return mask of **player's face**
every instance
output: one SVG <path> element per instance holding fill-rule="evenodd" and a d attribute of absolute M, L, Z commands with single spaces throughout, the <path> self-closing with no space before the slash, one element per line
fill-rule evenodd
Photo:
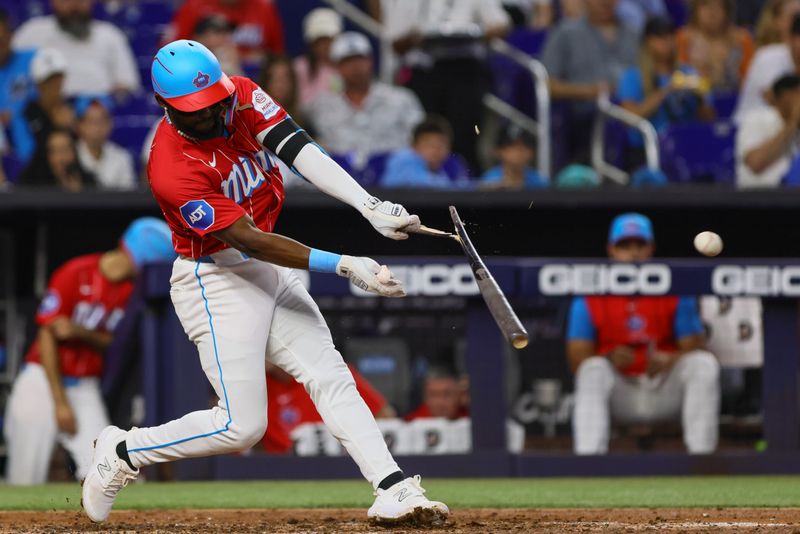
<path fill-rule="evenodd" d="M 197 139 L 208 139 L 223 135 L 224 121 L 224 116 L 232 102 L 232 96 L 210 106 L 193 112 L 183 112 L 174 108 L 170 108 L 170 117 L 177 129 L 187 135 Z"/>
<path fill-rule="evenodd" d="M 629 262 L 646 261 L 652 257 L 654 247 L 652 243 L 636 238 L 630 239 L 623 239 L 614 244 L 608 246 L 608 252 L 609 256 L 612 260 L 624 262 Z"/>

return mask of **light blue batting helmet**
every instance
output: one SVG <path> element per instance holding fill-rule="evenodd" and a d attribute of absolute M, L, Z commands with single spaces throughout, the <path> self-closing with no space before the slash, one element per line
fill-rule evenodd
<path fill-rule="evenodd" d="M 234 84 L 222 70 L 218 60 L 210 50 L 198 42 L 189 40 L 177 40 L 162 47 L 154 57 L 151 69 L 151 77 L 154 91 L 178 111 L 189 112 L 196 111 L 210 106 L 230 96 L 235 90 Z"/>
<path fill-rule="evenodd" d="M 167 262 L 172 261 L 177 257 L 173 247 L 171 231 L 165 222 L 154 217 L 142 217 L 133 221 L 125 231 L 121 239 L 121 244 L 131 258 L 138 271 L 144 263 L 159 262 Z"/>

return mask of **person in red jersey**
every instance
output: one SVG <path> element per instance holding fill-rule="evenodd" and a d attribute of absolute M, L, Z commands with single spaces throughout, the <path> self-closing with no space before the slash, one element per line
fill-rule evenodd
<path fill-rule="evenodd" d="M 258 62 L 268 54 L 284 54 L 284 45 L 283 24 L 274 0 L 186 0 L 177 11 L 165 34 L 164 43 L 175 40 L 192 38 L 194 30 L 199 22 L 205 18 L 214 15 L 225 17 L 234 30 L 233 39 L 243 60 L 249 62 Z"/>
<path fill-rule="evenodd" d="M 454 370 L 443 367 L 434 367 L 426 373 L 424 382 L 422 403 L 413 411 L 404 416 L 405 420 L 410 421 L 423 418 L 444 418 L 453 420 L 469 416 L 469 410 L 464 404 L 464 384 Z"/>
<path fill-rule="evenodd" d="M 441 524 L 450 512 L 445 504 L 427 499 L 418 476 L 406 477 L 392 456 L 340 353 L 336 349 L 321 313 L 293 269 L 339 274 L 362 290 L 386 297 L 404 297 L 403 284 L 374 260 L 313 249 L 273 232 L 284 198 L 283 180 L 276 157 L 325 193 L 355 208 L 382 236 L 404 240 L 421 225 L 403 206 L 372 197 L 321 149 L 262 88 L 246 78 L 224 75 L 214 54 L 198 42 L 183 40 L 165 45 L 155 56 L 151 71 L 156 100 L 166 112 L 155 134 L 147 169 L 150 187 L 171 229 L 178 258 L 171 277 L 171 297 L 176 312 L 190 340 L 196 345 L 202 367 L 219 400 L 214 408 L 194 412 L 159 426 L 126 431 L 109 425 L 97 437 L 92 466 L 83 484 L 82 503 L 92 521 L 106 521 L 118 492 L 138 475 L 140 467 L 180 459 L 243 451 L 259 442 L 267 428 L 267 389 L 264 377 L 266 360 L 284 370 L 305 387 L 329 430 L 343 445 L 372 486 L 377 497 L 367 513 L 369 520 L 386 525 L 407 522 Z"/>
<path fill-rule="evenodd" d="M 37 337 L 25 356 L 25 365 L 15 380 L 7 405 L 4 431 L 8 447 L 7 482 L 16 485 L 44 484 L 46 480 L 52 451 L 57 440 L 68 452 L 76 464 L 75 477 L 80 479 L 86 476 L 91 461 L 90 446 L 96 434 L 109 423 L 101 395 L 99 379 L 103 370 L 103 352 L 111 343 L 113 330 L 124 314 L 137 272 L 145 262 L 174 260 L 169 230 L 163 221 L 148 217 L 135 220 L 123 234 L 119 247 L 108 252 L 84 255 L 68 261 L 54 272 L 36 315 L 36 321 L 39 326 Z"/>
<path fill-rule="evenodd" d="M 575 375 L 575 406 L 573 418 L 574 451 L 579 455 L 607 453 L 611 419 L 624 423 L 654 423 L 669 419 L 681 418 L 685 445 L 691 454 L 712 453 L 717 446 L 720 397 L 719 364 L 713 354 L 705 350 L 705 334 L 695 297 L 675 296 L 630 296 L 604 295 L 577 297 L 572 302 L 567 325 L 567 354 L 570 366 Z M 652 223 L 646 216 L 636 213 L 624 213 L 612 220 L 608 240 L 608 253 L 611 260 L 621 262 L 641 262 L 651 260 L 655 245 Z"/>
<path fill-rule="evenodd" d="M 267 364 L 268 426 L 261 444 L 267 452 L 284 453 L 291 451 L 293 444 L 290 433 L 298 426 L 305 423 L 321 423 L 323 420 L 305 389 L 292 376 L 276 366 Z M 357 390 L 371 412 L 377 419 L 396 416 L 396 412 L 381 394 L 354 368 L 347 365 L 353 376 Z"/>

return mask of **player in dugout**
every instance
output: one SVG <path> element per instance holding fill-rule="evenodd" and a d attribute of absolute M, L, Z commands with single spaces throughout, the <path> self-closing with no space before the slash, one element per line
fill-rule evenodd
<path fill-rule="evenodd" d="M 681 417 L 684 442 L 690 454 L 705 454 L 713 452 L 717 445 L 720 398 L 719 365 L 714 355 L 704 349 L 704 331 L 695 297 L 675 296 L 642 297 L 644 296 L 580 296 L 573 300 L 568 320 L 566 349 L 570 367 L 575 374 L 575 408 L 573 416 L 574 452 L 581 455 L 605 454 L 608 448 L 611 419 L 623 424 L 647 424 Z M 651 221 L 645 216 L 637 213 L 626 213 L 616 217 L 610 227 L 607 248 L 611 261 L 640 262 L 649 260 L 653 255 L 655 244 Z"/>
<path fill-rule="evenodd" d="M 75 464 L 75 477 L 79 480 L 85 477 L 92 461 L 91 446 L 95 436 L 110 423 L 100 390 L 100 380 L 103 370 L 103 352 L 112 342 L 114 329 L 124 315 L 127 302 L 133 290 L 135 278 L 144 263 L 175 260 L 170 231 L 163 221 L 150 217 L 142 217 L 129 224 L 116 248 L 107 252 L 82 255 L 70 260 L 55 270 L 36 314 L 36 321 L 39 327 L 36 339 L 25 356 L 25 364 L 14 382 L 6 407 L 4 432 L 8 447 L 7 482 L 13 485 L 42 484 L 46 482 L 52 451 L 57 440 L 66 450 Z"/>

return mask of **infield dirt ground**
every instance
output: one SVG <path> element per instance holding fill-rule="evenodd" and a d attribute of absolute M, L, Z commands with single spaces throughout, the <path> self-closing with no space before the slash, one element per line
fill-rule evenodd
<path fill-rule="evenodd" d="M 96 526 L 78 511 L 27 512 L 0 512 L 0 533 L 22 532 L 43 533 L 83 532 L 142 533 L 200 533 L 223 532 L 227 534 L 250 533 L 389 533 L 498 533 L 502 532 L 523 533 L 615 532 L 675 532 L 708 533 L 729 532 L 800 533 L 800 508 L 685 508 L 573 509 L 475 509 L 455 510 L 447 524 L 439 528 L 421 529 L 398 527 L 390 529 L 369 525 L 365 519 L 365 509 L 208 510 L 114 511 L 106 524 Z"/>

